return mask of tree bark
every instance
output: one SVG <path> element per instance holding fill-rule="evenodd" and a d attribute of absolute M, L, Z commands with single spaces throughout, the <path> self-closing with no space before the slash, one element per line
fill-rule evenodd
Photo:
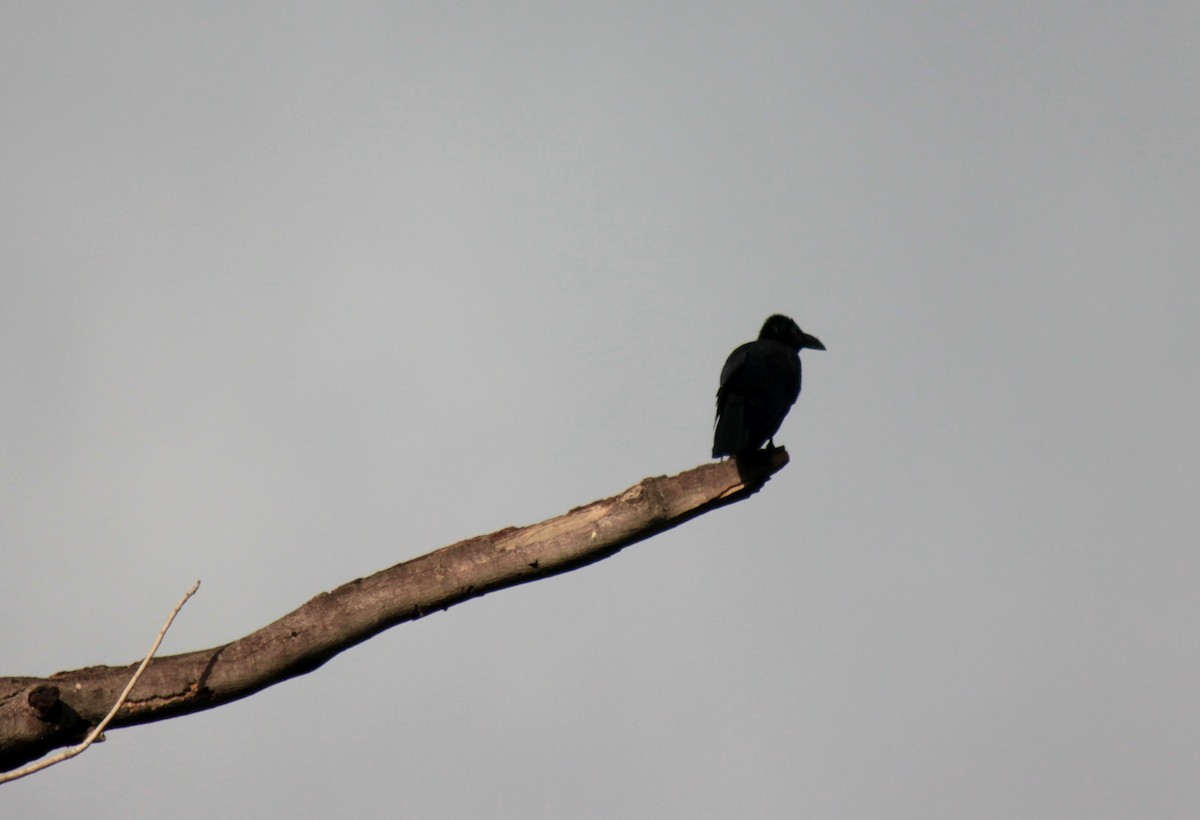
<path fill-rule="evenodd" d="M 735 460 L 705 465 L 674 476 L 647 478 L 617 496 L 595 501 L 552 519 L 521 528 L 511 527 L 456 543 L 322 593 L 275 622 L 224 646 L 153 659 L 109 728 L 136 725 L 204 710 L 248 696 L 275 683 L 315 670 L 332 657 L 390 627 L 484 594 L 585 566 L 711 510 L 749 497 L 789 461 L 786 450 L 778 447 Z M 137 664 L 119 667 L 99 666 L 57 673 L 49 678 L 0 677 L 0 771 L 12 770 L 57 748 L 79 742 L 110 710 Z"/>

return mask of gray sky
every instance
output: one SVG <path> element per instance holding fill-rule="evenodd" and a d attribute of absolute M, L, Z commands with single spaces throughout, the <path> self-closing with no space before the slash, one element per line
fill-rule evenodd
<path fill-rule="evenodd" d="M 76 761 L 0 789 L 4 817 L 698 818 L 1193 818 L 1200 813 L 1197 296 L 1200 207 L 1200 8 L 1194 3 L 308 4 L 34 3 L 0 8 L 0 607 L 0 674 L 34 674 L 138 658 L 183 590 L 204 579 L 163 646 L 171 654 L 234 640 L 336 585 L 461 538 L 530 522 L 708 459 L 716 378 L 725 355 L 780 310 L 829 346 L 805 356 L 805 392 L 778 436 L 794 460 L 761 494 L 576 573 L 489 596 L 378 636 L 312 674 L 206 714 L 120 731 Z"/>

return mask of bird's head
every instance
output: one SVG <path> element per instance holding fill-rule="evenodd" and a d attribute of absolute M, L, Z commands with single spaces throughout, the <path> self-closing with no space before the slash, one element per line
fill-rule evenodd
<path fill-rule="evenodd" d="M 759 340 L 775 340 L 787 345 L 797 351 L 803 348 L 826 350 L 825 346 L 814 336 L 804 333 L 792 319 L 779 313 L 769 317 L 764 324 L 759 335 Z"/>

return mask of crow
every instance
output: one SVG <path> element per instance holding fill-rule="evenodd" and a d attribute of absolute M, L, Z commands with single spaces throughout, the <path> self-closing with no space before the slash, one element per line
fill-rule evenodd
<path fill-rule="evenodd" d="M 757 340 L 739 346 L 728 358 L 721 372 L 717 401 L 713 457 L 745 455 L 759 449 L 767 441 L 774 448 L 773 437 L 801 391 L 801 363 L 798 352 L 803 348 L 825 350 L 825 346 L 815 337 L 804 333 L 790 317 L 777 314 L 766 319 Z"/>

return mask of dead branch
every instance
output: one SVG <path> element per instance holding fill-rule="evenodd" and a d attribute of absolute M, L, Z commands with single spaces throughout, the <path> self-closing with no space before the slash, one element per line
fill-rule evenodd
<path fill-rule="evenodd" d="M 90 731 L 82 743 L 19 769 L 0 773 L 0 784 L 18 779 L 70 759 L 82 753 L 100 738 L 106 728 L 126 701 L 133 688 L 157 651 L 166 633 L 181 609 L 200 586 L 199 580 L 183 596 L 175 606 L 154 640 L 150 649 L 120 694 L 116 702 L 101 722 Z"/>
<path fill-rule="evenodd" d="M 496 590 L 565 572 L 594 562 L 709 511 L 749 497 L 789 461 L 785 449 L 763 450 L 746 458 L 705 465 L 674 476 L 647 478 L 617 496 L 599 500 L 538 524 L 502 530 L 456 543 L 320 594 L 277 621 L 224 646 L 153 659 L 111 721 L 110 729 L 155 721 L 216 707 L 317 668 L 334 656 L 388 628 Z M 102 721 L 132 673 L 132 666 L 99 666 L 57 673 L 49 678 L 0 677 L 0 771 L 11 770 L 63 746 L 79 742 Z"/>

